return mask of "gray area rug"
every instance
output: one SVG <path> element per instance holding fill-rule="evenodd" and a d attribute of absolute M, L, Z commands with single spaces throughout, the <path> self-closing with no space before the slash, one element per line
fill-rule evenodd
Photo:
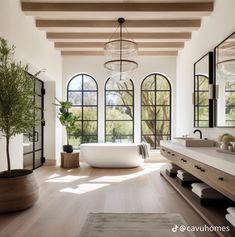
<path fill-rule="evenodd" d="M 181 226 L 181 225 L 188 226 L 184 220 L 181 215 L 177 214 L 157 213 L 90 213 L 82 230 L 79 237 L 195 237 L 194 233 L 185 231 L 183 232 L 178 229 L 175 233 L 171 229 L 176 226 L 174 225 Z"/>

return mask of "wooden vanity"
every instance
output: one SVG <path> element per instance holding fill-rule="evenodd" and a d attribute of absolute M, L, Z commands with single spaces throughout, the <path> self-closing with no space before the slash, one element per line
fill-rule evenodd
<path fill-rule="evenodd" d="M 235 156 L 228 154 L 224 154 L 217 152 L 215 147 L 209 147 L 205 148 L 197 147 L 184 147 L 183 145 L 175 143 L 171 141 L 162 141 L 160 151 L 163 156 L 172 162 L 193 175 L 205 183 L 206 183 L 233 201 L 235 201 Z M 214 207 L 204 207 L 197 203 L 192 197 L 191 188 L 183 188 L 176 182 L 174 178 L 168 177 L 163 169 L 161 174 L 179 193 L 201 216 L 208 224 L 216 226 L 224 224 L 226 211 L 226 206 Z M 218 232 L 216 233 L 220 236 L 226 236 L 224 233 Z"/>

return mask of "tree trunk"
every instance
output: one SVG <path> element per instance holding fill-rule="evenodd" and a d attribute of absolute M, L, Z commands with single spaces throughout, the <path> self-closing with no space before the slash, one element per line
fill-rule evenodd
<path fill-rule="evenodd" d="M 68 130 L 66 128 L 67 140 L 67 145 L 69 145 L 69 140 L 70 136 Z"/>
<path fill-rule="evenodd" d="M 11 171 L 10 156 L 9 148 L 10 144 L 10 139 L 8 135 L 6 137 L 6 151 L 7 159 L 8 173 L 10 177 Z"/>

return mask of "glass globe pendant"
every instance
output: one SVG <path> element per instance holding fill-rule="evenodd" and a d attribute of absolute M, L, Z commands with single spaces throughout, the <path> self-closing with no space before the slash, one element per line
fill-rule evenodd
<path fill-rule="evenodd" d="M 123 18 L 119 18 L 118 20 L 120 31 L 119 35 L 119 39 L 115 39 L 111 40 L 104 45 L 104 50 L 105 56 L 107 60 L 104 64 L 104 67 L 107 72 L 108 76 L 112 79 L 121 82 L 119 81 L 124 81 L 128 80 L 133 77 L 138 67 L 138 63 L 137 62 L 133 60 L 137 55 L 138 48 L 136 43 L 134 41 L 126 39 L 123 38 L 123 25 L 125 21 L 125 19 Z"/>

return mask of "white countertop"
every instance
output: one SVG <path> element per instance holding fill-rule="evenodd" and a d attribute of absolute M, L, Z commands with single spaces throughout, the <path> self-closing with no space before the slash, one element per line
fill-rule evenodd
<path fill-rule="evenodd" d="M 165 147 L 175 151 L 181 154 L 189 157 L 193 159 L 201 162 L 227 173 L 235 176 L 235 155 L 228 154 L 222 153 L 216 151 L 217 147 L 186 147 L 183 145 L 173 141 L 161 141 L 161 145 Z"/>

